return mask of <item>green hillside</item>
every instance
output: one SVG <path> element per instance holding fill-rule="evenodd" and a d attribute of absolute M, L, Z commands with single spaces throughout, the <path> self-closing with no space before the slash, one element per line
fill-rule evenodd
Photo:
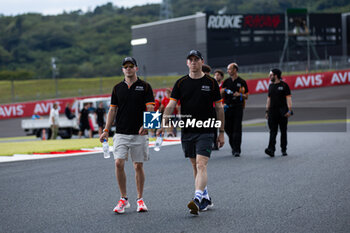
<path fill-rule="evenodd" d="M 52 74 L 51 67 L 51 58 L 55 57 L 58 70 L 57 77 L 62 78 L 96 77 L 101 76 L 105 77 L 121 75 L 120 63 L 123 57 L 131 53 L 131 25 L 154 21 L 159 19 L 160 4 L 153 4 L 128 8 L 120 8 L 108 3 L 88 12 L 75 11 L 54 16 L 45 16 L 38 14 L 27 14 L 15 16 L 0 16 L 0 80 L 13 79 L 40 79 L 51 78 Z M 172 0 L 173 17 L 176 17 L 193 14 L 199 11 L 206 11 L 217 12 L 226 8 L 226 13 L 283 13 L 288 7 L 308 8 L 310 12 L 350 12 L 350 4 L 348 0 L 303 0 L 245 0 L 219 0 L 215 1 L 207 0 L 198 1 Z"/>

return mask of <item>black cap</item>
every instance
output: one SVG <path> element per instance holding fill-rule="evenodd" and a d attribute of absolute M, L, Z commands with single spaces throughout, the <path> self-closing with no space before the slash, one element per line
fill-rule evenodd
<path fill-rule="evenodd" d="M 136 67 L 137 65 L 137 63 L 135 59 L 131 57 L 125 57 L 122 62 L 122 65 L 125 65 L 125 63 L 129 62 L 135 65 Z"/>
<path fill-rule="evenodd" d="M 200 60 L 204 60 L 202 54 L 197 50 L 191 50 L 188 55 L 187 58 L 187 59 L 191 56 L 197 56 L 195 57 L 202 59 Z"/>

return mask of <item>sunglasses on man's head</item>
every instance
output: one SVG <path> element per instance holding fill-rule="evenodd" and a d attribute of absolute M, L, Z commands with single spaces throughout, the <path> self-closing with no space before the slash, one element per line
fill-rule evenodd
<path fill-rule="evenodd" d="M 135 67 L 134 66 L 133 64 L 128 64 L 130 65 L 124 65 L 122 66 L 124 69 L 131 68 L 131 69 Z"/>

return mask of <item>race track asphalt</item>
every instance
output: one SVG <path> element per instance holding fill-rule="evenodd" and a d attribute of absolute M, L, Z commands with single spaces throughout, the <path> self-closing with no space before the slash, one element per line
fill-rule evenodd
<path fill-rule="evenodd" d="M 122 215 L 116 215 L 111 211 L 119 198 L 119 194 L 114 174 L 114 163 L 112 159 L 107 160 L 100 154 L 18 162 L 0 163 L 0 191 L 1 195 L 0 232 L 137 232 L 294 232 L 350 232 L 350 158 L 349 153 L 350 137 L 349 133 L 289 133 L 289 156 L 282 157 L 277 153 L 275 158 L 268 157 L 263 152 L 268 140 L 268 133 L 243 133 L 242 157 L 238 158 L 233 157 L 227 144 L 219 151 L 213 152 L 208 169 L 209 180 L 208 187 L 215 206 L 212 210 L 202 213 L 197 217 L 190 215 L 186 206 L 194 194 L 193 180 L 190 162 L 183 157 L 180 145 L 165 147 L 159 153 L 151 151 L 151 160 L 145 164 L 146 181 L 144 193 L 144 198 L 149 208 L 149 213 L 136 213 L 136 192 L 133 169 L 130 160 L 126 165 L 128 195 L 132 206 Z"/>
<path fill-rule="evenodd" d="M 289 132 L 288 137 L 288 157 L 281 157 L 278 150 L 275 158 L 270 158 L 263 153 L 268 141 L 268 132 L 247 132 L 243 133 L 242 158 L 233 158 L 227 144 L 219 151 L 213 152 L 208 168 L 208 188 L 214 202 L 214 208 L 196 217 L 189 214 L 186 206 L 194 194 L 192 169 L 189 161 L 183 158 L 180 145 L 165 147 L 159 153 L 151 151 L 151 160 L 145 164 L 146 181 L 144 193 L 144 197 L 149 209 L 148 213 L 136 213 L 136 192 L 133 169 L 130 160 L 126 165 L 128 195 L 131 202 L 131 208 L 122 215 L 115 215 L 112 210 L 120 196 L 114 174 L 114 163 L 112 159 L 104 160 L 102 154 L 85 155 L 66 158 L 57 158 L 28 161 L 0 163 L 0 232 L 148 232 L 294 232 L 306 233 L 321 232 L 350 232 L 350 155 L 350 136 L 349 129 L 345 132 L 309 132 Z M 336 107 L 345 108 L 349 117 L 350 84 L 349 86 L 293 91 L 294 107 Z M 265 106 L 266 94 L 250 96 L 247 108 L 260 108 Z M 257 110 L 251 119 L 262 118 Z"/>

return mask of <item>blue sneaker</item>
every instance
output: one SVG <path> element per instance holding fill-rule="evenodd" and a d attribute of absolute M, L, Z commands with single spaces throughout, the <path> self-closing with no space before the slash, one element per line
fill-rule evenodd
<path fill-rule="evenodd" d="M 209 199 L 203 198 L 200 206 L 200 211 L 205 211 L 213 207 L 214 205 L 210 196 Z"/>
<path fill-rule="evenodd" d="M 198 215 L 198 211 L 200 210 L 200 203 L 198 199 L 196 198 L 192 200 L 188 203 L 187 207 L 191 210 L 190 211 L 191 214 Z"/>

